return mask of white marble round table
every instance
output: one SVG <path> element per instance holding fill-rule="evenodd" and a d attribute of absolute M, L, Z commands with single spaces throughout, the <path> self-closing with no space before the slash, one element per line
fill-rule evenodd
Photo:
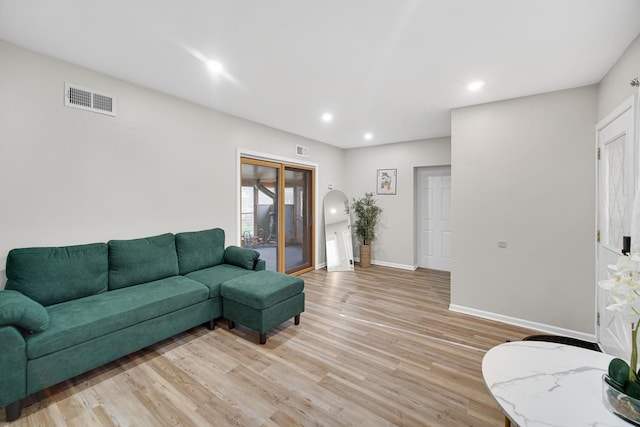
<path fill-rule="evenodd" d="M 602 400 L 602 375 L 607 372 L 608 365 L 613 356 L 576 347 L 553 343 L 533 341 L 520 341 L 502 344 L 489 350 L 483 358 L 482 370 L 485 383 L 506 416 L 514 423 L 520 426 L 631 426 L 628 423 L 609 412 Z"/>

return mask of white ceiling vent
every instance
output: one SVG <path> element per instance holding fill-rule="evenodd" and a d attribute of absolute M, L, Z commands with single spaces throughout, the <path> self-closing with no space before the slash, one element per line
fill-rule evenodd
<path fill-rule="evenodd" d="M 297 145 L 296 146 L 296 154 L 299 156 L 308 158 L 309 156 L 309 148 L 305 146 Z"/>
<path fill-rule="evenodd" d="M 75 84 L 65 83 L 65 106 L 71 107 L 108 115 L 114 116 L 116 115 L 115 104 L 115 99 L 111 96 L 103 93 L 99 93 L 91 89 L 84 88 L 76 85 Z"/>

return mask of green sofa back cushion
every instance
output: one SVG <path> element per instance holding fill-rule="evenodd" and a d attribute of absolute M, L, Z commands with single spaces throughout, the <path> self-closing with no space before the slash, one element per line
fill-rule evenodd
<path fill-rule="evenodd" d="M 7 280 L 6 289 L 17 290 L 42 305 L 46 306 L 107 291 L 108 281 L 108 264 L 107 245 L 103 243 L 95 243 L 82 245 L 62 247 L 19 248 L 11 250 L 7 256 L 6 270 Z"/>
<path fill-rule="evenodd" d="M 179 274 L 174 234 L 169 233 L 157 236 L 127 240 L 112 240 L 108 242 L 109 276 L 109 289 L 113 290 L 174 276 Z"/>
<path fill-rule="evenodd" d="M 256 261 L 260 256 L 259 252 L 251 249 L 234 246 L 230 246 L 225 249 L 224 254 L 224 262 L 229 264 L 244 268 L 249 270 L 253 270 Z"/>
<path fill-rule="evenodd" d="M 5 325 L 11 325 L 20 327 L 28 331 L 35 332 L 40 332 L 46 329 L 49 323 L 49 318 L 47 310 L 40 304 L 17 291 L 11 290 L 0 291 L 0 326 Z"/>
<path fill-rule="evenodd" d="M 175 234 L 175 240 L 180 274 L 185 275 L 191 272 L 205 268 L 216 266 L 224 262 L 224 249 L 225 235 L 224 230 L 218 228 L 213 229 L 193 232 L 186 232 Z"/>

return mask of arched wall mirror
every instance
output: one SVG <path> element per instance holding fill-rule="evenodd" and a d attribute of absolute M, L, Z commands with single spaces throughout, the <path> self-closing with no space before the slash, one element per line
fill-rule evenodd
<path fill-rule="evenodd" d="M 354 269 L 351 229 L 348 198 L 342 191 L 336 190 L 332 190 L 325 195 L 324 200 L 324 211 L 325 229 L 326 249 L 327 271 L 353 271 Z"/>

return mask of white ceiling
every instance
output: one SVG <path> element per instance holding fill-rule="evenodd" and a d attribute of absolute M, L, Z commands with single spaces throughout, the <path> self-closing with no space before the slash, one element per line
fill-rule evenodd
<path fill-rule="evenodd" d="M 72 0 L 0 0 L 0 39 L 181 98 L 298 135 L 345 148 L 397 142 L 450 135 L 450 108 L 598 83 L 640 31 L 640 0 L 191 0 L 118 0 L 102 1 Z M 214 77 L 207 68 L 206 60 L 219 60 L 226 68 L 222 76 Z M 465 87 L 476 78 L 487 82 L 482 91 L 471 93 Z M 328 110 L 335 116 L 332 124 L 323 123 L 319 117 Z M 371 142 L 363 139 L 365 131 L 375 134 Z"/>

